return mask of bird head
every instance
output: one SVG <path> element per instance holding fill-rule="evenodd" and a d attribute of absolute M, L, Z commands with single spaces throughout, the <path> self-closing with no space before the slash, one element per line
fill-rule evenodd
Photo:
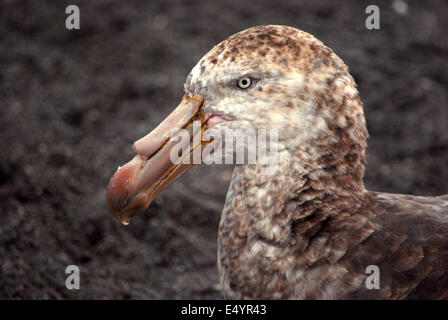
<path fill-rule="evenodd" d="M 114 174 L 109 183 L 107 195 L 110 211 L 121 222 L 127 224 L 136 212 L 147 208 L 153 199 L 165 188 L 196 163 L 193 159 L 196 151 L 204 150 L 208 145 L 213 145 L 214 155 L 227 156 L 226 152 L 216 153 L 218 142 L 221 147 L 235 143 L 226 139 L 226 132 L 233 130 L 243 134 L 264 133 L 271 139 L 275 136 L 275 150 L 300 153 L 303 161 L 311 163 L 327 153 L 336 157 L 341 151 L 345 156 L 351 149 L 363 159 L 367 134 L 362 107 L 355 84 L 342 60 L 329 48 L 309 34 L 291 27 L 270 25 L 250 28 L 231 36 L 210 50 L 193 68 L 185 83 L 185 94 L 179 106 L 156 128 L 146 136 L 134 143 L 133 147 L 137 155 Z M 244 139 L 243 148 L 245 153 L 252 143 Z M 272 144 L 267 144 L 267 150 L 271 149 Z"/>

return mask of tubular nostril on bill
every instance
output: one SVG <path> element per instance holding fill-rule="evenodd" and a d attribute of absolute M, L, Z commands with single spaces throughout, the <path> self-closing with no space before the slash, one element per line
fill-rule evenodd
<path fill-rule="evenodd" d="M 186 93 L 183 98 L 182 102 L 180 104 L 163 122 L 147 135 L 134 143 L 133 148 L 135 152 L 143 156 L 150 157 L 155 153 L 168 141 L 170 137 L 174 135 L 176 132 L 184 127 L 200 109 L 204 100 L 203 98 L 191 93 Z"/>

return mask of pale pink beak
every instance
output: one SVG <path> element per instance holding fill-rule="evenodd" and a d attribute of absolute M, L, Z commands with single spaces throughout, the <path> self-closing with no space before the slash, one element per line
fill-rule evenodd
<path fill-rule="evenodd" d="M 191 157 L 195 148 L 201 148 L 203 132 L 207 129 L 205 115 L 200 110 L 205 100 L 201 97 L 187 92 L 179 105 L 162 123 L 146 136 L 134 143 L 133 147 L 137 155 L 129 162 L 117 170 L 110 180 L 107 190 L 107 201 L 112 215 L 124 224 L 128 224 L 137 211 L 145 210 L 157 195 L 192 166 L 192 160 L 188 164 L 180 163 L 173 163 L 170 155 L 174 146 L 179 147 L 179 141 L 173 138 L 179 130 L 184 129 L 189 130 L 191 141 L 186 146 L 186 150 L 182 147 L 181 158 Z M 201 121 L 200 130 L 192 130 L 196 126 L 192 125 L 194 121 Z"/>

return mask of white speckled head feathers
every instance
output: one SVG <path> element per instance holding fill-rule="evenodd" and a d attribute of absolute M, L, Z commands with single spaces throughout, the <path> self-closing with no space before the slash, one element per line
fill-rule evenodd
<path fill-rule="evenodd" d="M 321 166 L 322 159 L 327 159 L 330 165 L 344 160 L 355 172 L 357 183 L 361 184 L 364 171 L 366 140 L 368 136 L 362 106 L 355 83 L 343 61 L 330 49 L 310 34 L 288 26 L 270 25 L 250 28 L 231 36 L 216 46 L 199 61 L 187 78 L 185 85 L 185 91 L 195 93 L 205 98 L 204 109 L 228 113 L 238 120 L 222 124 L 217 128 L 259 128 L 279 130 L 279 149 L 298 154 L 304 162 Z M 243 77 L 253 78 L 253 85 L 247 90 L 238 89 L 236 82 Z"/>

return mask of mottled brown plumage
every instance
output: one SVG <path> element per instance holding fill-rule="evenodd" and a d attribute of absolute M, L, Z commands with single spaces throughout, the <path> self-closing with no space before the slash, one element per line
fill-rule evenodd
<path fill-rule="evenodd" d="M 276 81 L 266 81 L 250 92 L 245 93 L 243 105 L 249 107 L 252 99 L 255 108 L 259 104 L 256 100 L 267 99 L 270 108 L 267 112 L 283 113 L 284 126 L 292 129 L 291 138 L 286 139 L 287 133 L 282 136 L 279 171 L 271 177 L 260 174 L 258 165 L 246 165 L 235 168 L 219 227 L 219 265 L 221 284 L 227 298 L 334 299 L 401 299 L 405 298 L 448 299 L 448 197 L 418 197 L 377 193 L 365 190 L 363 182 L 367 133 L 362 106 L 355 84 L 342 60 L 327 47 L 307 33 L 286 26 L 264 26 L 249 29 L 232 36 L 218 45 L 198 63 L 199 73 L 195 69 L 187 80 L 186 90 L 199 94 L 212 101 L 213 89 L 223 72 L 254 75 L 261 74 L 260 79 L 278 76 Z M 370 265 L 378 265 L 380 272 L 380 289 L 368 290 L 365 285 L 366 269 Z M 272 122 L 263 110 L 246 109 L 248 113 L 255 114 L 259 118 L 251 123 L 256 127 Z M 304 75 L 303 86 L 293 87 L 282 80 Z M 289 109 L 307 109 L 307 124 Z M 220 109 L 232 114 L 232 106 Z M 233 127 L 241 125 L 232 122 Z"/>
<path fill-rule="evenodd" d="M 186 92 L 203 98 L 201 108 L 205 113 L 225 114 L 235 120 L 221 122 L 214 127 L 217 131 L 228 129 L 266 128 L 278 130 L 278 169 L 274 175 L 263 174 L 264 164 L 239 165 L 235 168 L 219 226 L 218 264 L 222 289 L 226 298 L 272 299 L 448 299 L 448 196 L 436 197 L 422 197 L 371 192 L 366 190 L 363 183 L 368 135 L 361 102 L 355 83 L 343 61 L 330 49 L 312 36 L 294 28 L 283 26 L 261 26 L 245 30 L 230 37 L 215 47 L 200 60 L 189 75 L 185 84 Z M 370 265 L 377 265 L 380 271 L 380 289 L 366 289 L 366 268 Z M 236 82 L 243 77 L 250 77 L 254 83 L 246 90 L 237 89 Z M 124 203 L 122 193 L 112 194 L 110 203 Z"/>

